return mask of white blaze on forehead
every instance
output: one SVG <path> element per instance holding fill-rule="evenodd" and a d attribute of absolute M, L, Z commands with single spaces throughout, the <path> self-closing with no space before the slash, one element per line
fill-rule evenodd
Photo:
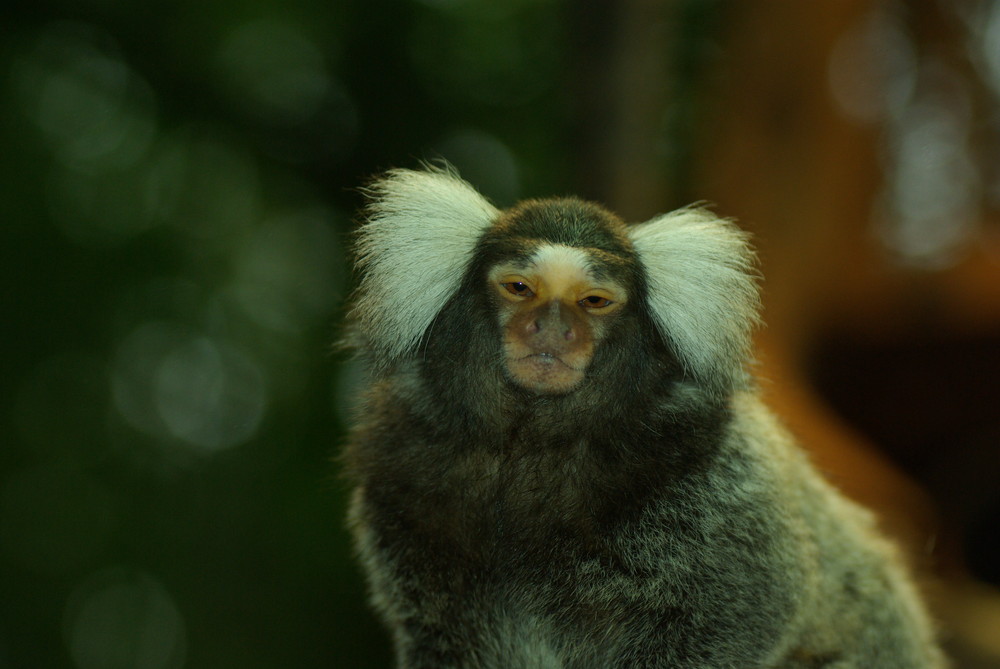
<path fill-rule="evenodd" d="M 545 291 L 551 295 L 566 295 L 579 288 L 581 284 L 593 282 L 593 278 L 589 270 L 589 258 L 586 252 L 582 249 L 556 244 L 548 244 L 538 248 L 529 260 L 532 270 L 543 280 Z"/>

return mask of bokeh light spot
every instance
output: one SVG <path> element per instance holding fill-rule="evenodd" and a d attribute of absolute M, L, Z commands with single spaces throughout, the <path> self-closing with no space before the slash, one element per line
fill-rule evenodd
<path fill-rule="evenodd" d="M 268 394 L 263 373 L 258 363 L 226 342 L 195 333 L 176 324 L 155 322 L 141 325 L 123 340 L 117 351 L 112 377 L 114 405 L 132 426 L 152 436 L 169 441 L 178 440 L 187 446 L 209 451 L 233 447 L 254 437 L 268 404 Z"/>
<path fill-rule="evenodd" d="M 961 102 L 961 96 L 956 94 L 939 100 L 926 95 L 893 121 L 890 137 L 890 163 L 884 200 L 888 210 L 881 232 L 884 241 L 903 263 L 930 268 L 944 267 L 954 262 L 960 252 L 973 238 L 980 194 L 982 185 L 969 148 L 970 125 L 966 107 Z"/>
<path fill-rule="evenodd" d="M 273 330 L 298 333 L 317 318 L 328 315 L 335 299 L 341 292 L 346 273 L 342 252 L 332 232 L 331 214 L 321 209 L 292 212 L 265 221 L 237 250 L 233 291 L 241 307 L 258 324 Z"/>
<path fill-rule="evenodd" d="M 212 450 L 230 447 L 245 442 L 255 434 L 263 414 L 266 398 L 262 373 L 255 363 L 232 347 L 206 337 L 199 337 L 179 344 L 162 359 L 153 378 L 153 392 L 159 414 L 172 435 L 194 446 Z"/>
<path fill-rule="evenodd" d="M 156 132 L 154 96 L 148 85 L 119 58 L 109 38 L 97 29 L 86 24 L 60 23 L 51 26 L 42 33 L 34 49 L 15 65 L 14 74 L 22 107 L 40 129 L 57 157 L 66 167 L 86 172 L 92 172 L 132 165 L 143 156 Z"/>
<path fill-rule="evenodd" d="M 80 669 L 173 669 L 183 666 L 186 653 L 186 636 L 184 622 L 180 612 L 164 587 L 149 575 L 132 569 L 113 568 L 90 577 L 76 588 L 67 603 L 64 620 L 64 637 L 76 666 Z"/>
<path fill-rule="evenodd" d="M 904 33 L 899 17 L 884 7 L 877 7 L 839 38 L 829 57 L 828 80 L 833 97 L 842 111 L 852 118 L 865 123 L 875 123 L 883 120 L 888 116 L 900 113 L 910 99 L 916 80 L 916 58 L 911 44 Z"/>

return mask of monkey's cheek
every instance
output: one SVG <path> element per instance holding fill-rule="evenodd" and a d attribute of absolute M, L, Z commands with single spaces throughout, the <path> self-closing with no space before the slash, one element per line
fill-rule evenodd
<path fill-rule="evenodd" d="M 536 354 L 516 359 L 508 359 L 508 369 L 513 380 L 524 388 L 543 394 L 561 394 L 569 392 L 581 382 L 584 376 L 585 368 L 575 368 L 568 365 L 555 356 L 544 354 Z"/>

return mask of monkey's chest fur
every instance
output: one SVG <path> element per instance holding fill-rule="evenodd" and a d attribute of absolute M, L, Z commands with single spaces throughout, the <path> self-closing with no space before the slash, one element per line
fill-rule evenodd
<path fill-rule="evenodd" d="M 395 631 L 403 667 L 554 667 L 725 666 L 735 658 L 758 661 L 760 637 L 777 639 L 788 618 L 802 566 L 786 559 L 779 544 L 789 529 L 774 527 L 772 491 L 746 476 L 753 469 L 743 456 L 721 453 L 719 436 L 729 423 L 727 412 L 714 412 L 698 430 L 692 422 L 643 449 L 632 434 L 613 439 L 613 429 L 564 441 L 541 441 L 531 429 L 466 444 L 436 442 L 417 428 L 397 404 L 358 432 L 352 452 L 361 481 L 351 513 L 360 549 L 372 581 L 375 605 Z"/>

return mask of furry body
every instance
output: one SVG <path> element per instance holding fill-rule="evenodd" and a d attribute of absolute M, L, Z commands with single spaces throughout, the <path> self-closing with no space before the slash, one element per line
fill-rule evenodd
<path fill-rule="evenodd" d="M 360 345 L 372 367 L 372 384 L 346 456 L 356 485 L 350 519 L 376 608 L 394 636 L 399 667 L 508 669 L 646 667 L 718 669 L 732 668 L 924 669 L 943 666 L 921 604 L 889 545 L 875 535 L 871 518 L 824 483 L 758 400 L 744 370 L 757 306 L 750 249 L 735 227 L 698 210 L 687 210 L 629 227 L 601 208 L 572 199 L 528 202 L 500 213 L 449 171 L 394 171 L 372 188 L 369 218 L 359 237 L 360 287 L 354 310 Z"/>

